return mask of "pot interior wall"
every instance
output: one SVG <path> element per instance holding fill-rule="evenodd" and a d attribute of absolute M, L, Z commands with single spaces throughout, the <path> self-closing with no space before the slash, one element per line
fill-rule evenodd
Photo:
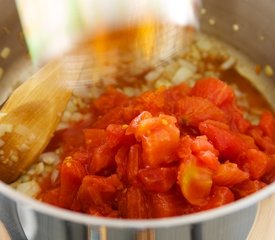
<path fill-rule="evenodd" d="M 269 65 L 275 69 L 274 61 L 275 51 L 275 29 L 273 25 L 275 18 L 275 1 L 261 0 L 263 1 L 247 0 L 240 1 L 238 0 L 225 1 L 213 0 L 203 0 L 203 10 L 201 13 L 201 25 L 202 31 L 217 38 L 234 47 L 254 62 L 263 68 L 267 65 Z M 254 84 L 267 99 L 273 108 L 274 110 L 275 102 L 275 96 L 272 91 L 275 87 L 275 78 L 274 76 L 266 78 L 262 72 L 262 79 L 251 79 Z"/>

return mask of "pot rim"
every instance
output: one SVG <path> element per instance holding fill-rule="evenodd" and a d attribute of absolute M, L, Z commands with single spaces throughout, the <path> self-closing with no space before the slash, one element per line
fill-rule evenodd
<path fill-rule="evenodd" d="M 25 195 L 13 189 L 4 183 L 0 181 L 0 193 L 3 193 L 7 197 L 17 202 L 18 206 L 23 203 L 28 207 L 42 214 L 44 214 L 64 220 L 70 221 L 75 223 L 96 226 L 103 226 L 117 228 L 143 229 L 154 228 L 172 227 L 176 226 L 192 224 L 202 222 L 227 215 L 251 206 L 275 193 L 275 182 L 267 186 L 261 190 L 244 198 L 224 206 L 201 212 L 174 217 L 157 219 L 136 220 L 128 219 L 120 219 L 101 217 L 90 216 L 83 213 L 74 212 L 47 204 Z"/>

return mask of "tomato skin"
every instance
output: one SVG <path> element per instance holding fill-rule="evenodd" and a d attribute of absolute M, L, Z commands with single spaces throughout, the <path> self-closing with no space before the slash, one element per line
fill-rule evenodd
<path fill-rule="evenodd" d="M 242 182 L 249 179 L 249 174 L 239 169 L 237 164 L 229 162 L 225 162 L 225 163 L 220 165 L 217 171 L 214 173 L 213 178 L 213 182 L 218 185 L 220 186 L 224 186 L 231 187 L 234 185 Z"/>
<path fill-rule="evenodd" d="M 226 122 L 226 118 L 224 112 L 207 99 L 199 97 L 192 97 L 186 96 L 178 101 L 177 106 L 177 115 L 180 123 L 182 123 L 187 126 L 191 126 L 196 127 L 198 126 L 200 122 L 207 120 L 214 120 L 222 122 Z"/>
<path fill-rule="evenodd" d="M 196 206 L 200 206 L 205 204 L 210 193 L 212 185 L 212 171 L 207 168 L 199 166 L 194 160 L 190 160 L 181 164 L 180 167 L 178 175 L 178 182 L 180 186 L 183 195 L 187 200 L 187 201 Z"/>
<path fill-rule="evenodd" d="M 128 188 L 123 192 L 121 197 L 120 197 L 118 205 L 121 216 L 125 218 L 136 219 L 141 219 L 148 218 L 150 217 L 150 213 L 149 209 L 150 209 L 148 201 L 148 197 L 147 197 L 142 189 L 133 186 Z"/>
<path fill-rule="evenodd" d="M 144 166 L 157 167 L 164 163 L 175 161 L 175 152 L 179 142 L 179 138 L 180 132 L 176 125 L 175 126 L 176 120 L 174 117 L 160 114 L 159 117 L 154 117 L 142 120 L 136 129 L 135 134 L 137 141 L 141 140 L 142 144 L 143 153 L 142 154 L 142 159 Z"/>
<path fill-rule="evenodd" d="M 59 201 L 59 205 L 66 208 L 69 208 L 73 201 L 76 195 L 83 178 L 86 174 L 86 170 L 85 169 L 81 163 L 75 160 L 70 157 L 66 157 L 61 166 L 60 175 L 60 190 Z"/>
<path fill-rule="evenodd" d="M 138 175 L 139 178 L 146 190 L 148 190 L 154 192 L 167 192 L 176 182 L 177 178 L 178 168 L 176 167 L 171 167 L 169 168 L 148 168 L 139 170 Z"/>
<path fill-rule="evenodd" d="M 227 102 L 232 103 L 234 99 L 234 94 L 232 90 L 227 84 L 220 80 L 215 78 L 206 78 L 197 81 L 192 89 L 191 93 L 193 96 L 197 96 L 201 97 L 206 98 L 212 102 L 217 106 L 220 106 Z"/>
<path fill-rule="evenodd" d="M 232 202 L 234 201 L 234 195 L 228 187 L 222 187 L 217 186 L 213 187 L 212 193 L 206 205 L 204 205 L 201 209 L 201 210 L 205 210 L 219 207 Z"/>

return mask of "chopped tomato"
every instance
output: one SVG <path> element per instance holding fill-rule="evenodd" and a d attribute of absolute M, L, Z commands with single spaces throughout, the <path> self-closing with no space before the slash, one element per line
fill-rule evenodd
<path fill-rule="evenodd" d="M 123 140 L 125 136 L 125 131 L 127 127 L 127 125 L 110 124 L 106 129 L 107 134 L 106 139 L 106 141 L 109 146 L 109 147 L 113 148 L 120 144 Z"/>
<path fill-rule="evenodd" d="M 37 197 L 43 201 L 61 207 L 95 216 L 138 219 L 168 217 L 192 213 L 221 206 L 260 190 L 267 184 L 275 181 L 275 121 L 271 112 L 264 112 L 258 125 L 251 124 L 244 116 L 242 109 L 238 106 L 232 89 L 224 82 L 214 78 L 198 80 L 192 88 L 183 83 L 177 86 L 148 91 L 137 96 L 129 97 L 113 87 L 108 88 L 99 98 L 91 100 L 83 109 L 79 109 L 82 114 L 89 114 L 89 119 L 70 124 L 68 128 L 57 132 L 48 147 L 48 151 L 59 151 L 61 162 L 54 167 L 60 174 L 53 183 L 50 175 L 40 182 L 41 191 Z M 143 84 L 143 75 L 139 75 L 141 81 L 134 82 L 133 87 Z M 125 81 L 126 86 L 131 83 Z M 120 83 L 120 75 L 117 82 Z"/>
<path fill-rule="evenodd" d="M 60 181 L 60 187 L 59 204 L 63 207 L 64 207 L 68 208 L 72 203 L 76 195 L 83 178 L 86 174 L 86 173 L 85 169 L 81 163 L 75 160 L 70 157 L 67 157 L 63 162 L 61 166 Z"/>
<path fill-rule="evenodd" d="M 62 143 L 61 145 L 63 150 L 63 154 L 65 157 L 69 155 L 75 151 L 78 150 L 84 146 L 85 146 L 85 137 L 83 131 L 80 129 L 74 128 L 70 128 L 72 129 L 67 129 L 63 132 L 62 137 Z"/>
<path fill-rule="evenodd" d="M 208 140 L 206 136 L 199 136 L 194 139 L 192 139 L 188 136 L 182 137 L 178 148 L 178 156 L 183 160 L 193 158 L 191 155 L 193 155 L 200 163 L 200 164 L 205 166 L 209 168 L 209 169 L 216 170 L 220 164 L 218 158 L 219 153 L 214 147 Z"/>
<path fill-rule="evenodd" d="M 40 195 L 40 199 L 41 198 L 43 202 L 45 202 L 49 204 L 50 204 L 57 206 L 65 206 L 62 204 L 60 205 L 59 197 L 60 193 L 60 189 L 59 187 L 57 188 L 53 188 L 55 189 L 48 190 Z"/>
<path fill-rule="evenodd" d="M 159 117 L 154 117 L 142 120 L 139 124 L 135 132 L 136 139 L 142 141 L 142 149 L 143 147 L 142 159 L 145 166 L 157 167 L 164 163 L 168 163 L 175 160 L 175 151 L 178 145 L 179 139 L 179 130 L 175 124 L 176 120 L 174 117 L 160 114 Z"/>
<path fill-rule="evenodd" d="M 193 157 L 192 152 L 191 145 L 192 147 L 193 142 L 192 138 L 188 135 L 185 136 L 180 138 L 180 141 L 178 145 L 177 152 L 178 157 L 182 160 L 187 160 Z"/>
<path fill-rule="evenodd" d="M 164 91 L 164 95 L 165 103 L 164 108 L 166 113 L 171 114 L 175 114 L 177 102 L 184 97 L 190 94 L 190 91 L 191 89 L 187 84 L 183 83 L 182 84 L 174 86 L 169 88 Z"/>
<path fill-rule="evenodd" d="M 244 118 L 244 115 L 242 110 L 235 105 L 237 104 L 231 104 L 227 103 L 222 106 L 222 110 L 225 112 L 227 121 L 229 124 L 232 130 L 236 132 L 244 133 L 248 130 L 251 125 L 249 121 Z"/>
<path fill-rule="evenodd" d="M 271 112 L 270 111 L 266 111 L 262 114 L 259 125 L 262 130 L 264 134 L 265 135 L 275 140 L 275 121 L 273 116 Z"/>
<path fill-rule="evenodd" d="M 217 170 L 218 166 L 219 168 L 220 163 L 218 159 L 219 152 L 215 149 L 213 145 L 209 142 L 206 136 L 199 136 L 197 137 L 196 137 L 191 146 L 193 152 L 201 164 L 202 164 L 212 170 Z"/>
<path fill-rule="evenodd" d="M 220 106 L 226 102 L 232 103 L 234 99 L 234 95 L 232 90 L 227 84 L 222 81 L 218 79 L 212 78 L 206 78 L 200 80 L 196 82 L 195 86 L 192 89 L 191 93 L 193 96 L 197 96 L 205 98 L 213 102 L 215 105 Z"/>
<path fill-rule="evenodd" d="M 245 170 L 250 174 L 250 178 L 256 180 L 260 179 L 265 173 L 267 169 L 269 163 L 269 159 L 267 155 L 263 152 L 255 149 L 249 149 L 246 153 L 245 158 L 241 163 L 244 170 Z"/>
<path fill-rule="evenodd" d="M 247 180 L 243 182 L 234 186 L 232 189 L 232 190 L 237 198 L 241 198 L 249 195 L 256 192 L 257 191 L 261 189 L 266 186 L 266 184 L 260 181 L 256 180 L 252 181 L 253 180 Z"/>
<path fill-rule="evenodd" d="M 84 129 L 83 132 L 84 132 L 86 145 L 89 149 L 101 146 L 102 145 L 106 142 L 106 130 L 102 129 Z"/>
<path fill-rule="evenodd" d="M 238 135 L 231 131 L 221 127 L 213 121 L 206 121 L 199 124 L 199 129 L 201 133 L 207 136 L 209 140 L 213 143 L 214 147 L 220 152 L 221 156 L 225 159 L 233 160 L 237 158 L 242 152 L 246 150 L 246 145 Z"/>
<path fill-rule="evenodd" d="M 150 214 L 149 210 L 150 208 L 148 202 L 148 197 L 147 197 L 142 189 L 135 187 L 131 187 L 126 189 L 127 190 L 122 193 L 122 195 L 119 200 L 118 206 L 121 213 L 122 217 L 127 218 L 136 219 L 149 218 Z"/>
<path fill-rule="evenodd" d="M 89 170 L 91 174 L 97 173 L 101 170 L 105 168 L 113 166 L 115 163 L 115 151 L 108 146 L 107 144 L 104 144 L 94 149 L 92 158 L 89 166 Z"/>
<path fill-rule="evenodd" d="M 148 119 L 153 117 L 151 113 L 147 111 L 144 111 L 141 113 L 136 117 L 132 120 L 129 126 L 126 131 L 126 135 L 135 134 L 135 132 L 139 125 L 142 120 Z"/>
<path fill-rule="evenodd" d="M 189 97 L 187 96 L 178 101 L 177 106 L 177 115 L 180 123 L 183 123 L 184 125 L 197 127 L 198 126 L 200 122 L 207 120 L 214 120 L 224 122 L 226 121 L 226 118 L 224 112 L 207 99 L 193 96 L 194 97 Z"/>
<path fill-rule="evenodd" d="M 90 207 L 97 207 L 100 209 L 101 206 L 105 206 L 105 204 L 112 202 L 112 200 L 118 193 L 121 190 L 123 186 L 117 175 L 112 175 L 108 177 L 99 176 L 93 175 L 88 175 L 84 177 L 78 192 L 77 197 L 81 203 L 83 211 L 87 211 Z"/>
<path fill-rule="evenodd" d="M 171 167 L 167 168 L 148 168 L 139 170 L 138 175 L 139 178 L 142 183 L 147 190 L 155 192 L 165 192 L 169 190 L 176 182 L 177 178 L 178 168 L 176 167 Z"/>
<path fill-rule="evenodd" d="M 154 115 L 161 113 L 163 110 L 165 105 L 164 92 L 165 88 L 161 88 L 154 91 L 149 91 L 145 92 L 136 98 L 136 104 L 142 106 L 143 111 L 149 111 Z"/>
<path fill-rule="evenodd" d="M 119 106 L 112 109 L 103 115 L 94 122 L 93 127 L 93 128 L 97 128 L 106 129 L 108 125 L 113 124 L 125 124 L 124 117 L 124 107 Z"/>
<path fill-rule="evenodd" d="M 204 205 L 201 209 L 201 210 L 205 210 L 214 208 L 219 207 L 232 202 L 234 201 L 234 195 L 228 187 L 221 187 L 215 186 L 213 189 L 212 193 L 206 205 Z"/>
<path fill-rule="evenodd" d="M 262 178 L 263 181 L 269 184 L 270 183 L 274 182 L 275 180 L 275 154 L 273 154 L 269 156 L 269 160 L 266 172 Z"/>
<path fill-rule="evenodd" d="M 214 183 L 221 186 L 225 186 L 230 187 L 234 185 L 249 179 L 249 174 L 245 172 L 238 168 L 237 164 L 229 162 L 225 162 L 225 163 L 220 165 L 218 168 L 218 170 L 214 173 L 213 178 Z"/>
<path fill-rule="evenodd" d="M 268 154 L 275 154 L 275 143 L 270 137 L 266 136 L 264 136 L 263 131 L 262 129 L 258 128 L 254 128 L 249 131 L 250 135 L 254 138 L 255 142 L 259 148 Z"/>
<path fill-rule="evenodd" d="M 183 195 L 187 200 L 187 201 L 196 206 L 200 206 L 205 204 L 206 200 L 210 193 L 212 185 L 212 171 L 207 168 L 199 166 L 195 161 L 191 160 L 189 161 L 185 161 L 187 162 L 181 164 L 180 167 L 178 175 L 178 182 L 180 186 Z"/>
<path fill-rule="evenodd" d="M 120 92 L 115 89 L 110 87 L 111 88 L 108 88 L 106 92 L 97 99 L 94 102 L 94 104 L 97 109 L 100 113 L 106 113 L 116 107 L 124 104 L 127 103 L 128 99 L 128 97 L 124 94 Z"/>
<path fill-rule="evenodd" d="M 194 212 L 198 210 L 199 209 L 195 206 L 194 206 L 189 203 L 183 198 L 181 194 L 176 191 L 171 191 L 170 189 L 170 191 L 162 193 L 151 193 L 150 195 L 151 209 L 151 213 L 153 218 L 159 218 L 170 217 L 185 214 L 189 214 Z"/>

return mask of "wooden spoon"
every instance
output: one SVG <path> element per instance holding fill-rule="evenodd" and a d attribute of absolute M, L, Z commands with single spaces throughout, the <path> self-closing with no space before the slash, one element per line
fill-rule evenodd
<path fill-rule="evenodd" d="M 57 60 L 50 62 L 14 91 L 1 110 L 0 125 L 0 133 L 1 145 L 3 145 L 0 149 L 0 179 L 6 183 L 10 183 L 16 180 L 37 158 L 49 142 L 57 126 L 71 96 L 72 92 L 71 87 L 78 78 L 82 68 L 83 62 L 78 59 L 75 64 L 72 57 L 61 61 Z"/>

